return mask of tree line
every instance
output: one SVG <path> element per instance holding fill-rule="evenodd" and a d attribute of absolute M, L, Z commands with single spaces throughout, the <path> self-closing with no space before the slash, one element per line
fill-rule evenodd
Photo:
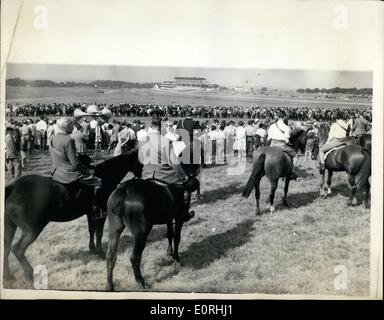
<path fill-rule="evenodd" d="M 343 94 L 360 95 L 372 95 L 374 89 L 370 88 L 359 88 L 361 89 L 353 88 L 344 88 L 336 87 L 334 88 L 327 89 L 323 88 L 322 89 L 316 88 L 312 89 L 308 88 L 304 89 L 301 88 L 296 90 L 296 92 L 301 93 L 321 93 L 334 94 L 339 93 Z"/>
<path fill-rule="evenodd" d="M 90 82 L 79 82 L 73 81 L 57 82 L 50 80 L 26 80 L 18 78 L 12 78 L 6 80 L 6 86 L 19 86 L 42 87 L 73 87 L 82 86 L 86 87 L 103 88 L 152 88 L 156 84 L 160 85 L 158 83 L 151 82 L 147 83 L 129 82 L 124 81 L 104 80 L 98 80 Z"/>

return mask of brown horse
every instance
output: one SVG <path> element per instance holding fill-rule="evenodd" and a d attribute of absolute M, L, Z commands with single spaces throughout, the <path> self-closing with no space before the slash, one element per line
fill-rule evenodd
<path fill-rule="evenodd" d="M 325 171 L 320 171 L 321 178 L 320 183 L 320 196 L 325 197 L 331 193 L 331 182 L 333 171 L 346 171 L 348 176 L 348 182 L 351 192 L 347 205 L 354 205 L 358 202 L 355 196 L 357 190 L 364 189 L 365 191 L 365 207 L 370 208 L 370 187 L 369 178 L 371 174 L 371 152 L 370 137 L 367 136 L 359 140 L 363 145 L 356 144 L 353 139 L 348 137 L 346 141 L 346 146 L 332 151 L 328 155 L 325 161 L 325 169 L 328 170 L 327 188 L 324 187 Z M 318 126 L 319 145 L 321 146 L 327 141 L 330 127 L 327 123 L 323 123 Z M 355 177 L 359 177 L 357 183 Z"/>
<path fill-rule="evenodd" d="M 272 214 L 275 210 L 274 203 L 275 192 L 277 188 L 279 179 L 281 178 L 285 178 L 284 194 L 283 204 L 287 207 L 287 194 L 288 192 L 293 163 L 291 157 L 285 153 L 280 148 L 267 146 L 259 148 L 255 151 L 253 161 L 253 169 L 250 177 L 246 185 L 242 194 L 245 197 L 249 197 L 251 192 L 255 187 L 256 209 L 256 215 L 260 214 L 259 200 L 260 198 L 260 181 L 265 174 L 271 183 L 271 189 L 269 197 L 270 203 L 270 211 Z M 303 154 L 305 150 L 307 132 L 303 130 L 298 130 L 292 134 L 290 141 L 295 151 L 300 150 Z"/>
<path fill-rule="evenodd" d="M 13 239 L 17 228 L 21 229 L 22 233 L 18 242 L 12 247 L 12 251 L 21 265 L 28 280 L 33 280 L 33 269 L 26 258 L 25 253 L 28 248 L 36 239 L 49 222 L 67 222 L 87 214 L 90 237 L 88 249 L 104 257 L 104 253 L 101 246 L 102 235 L 106 217 L 94 219 L 92 207 L 93 190 L 77 184 L 64 185 L 55 181 L 49 176 L 27 175 L 20 178 L 5 188 L 5 213 L 4 218 L 5 224 L 4 259 L 4 277 L 12 279 L 8 258 L 10 253 Z M 108 197 L 129 170 L 140 178 L 142 167 L 138 160 L 137 150 L 129 153 L 109 159 L 95 166 L 95 175 L 102 179 L 102 188 L 97 200 L 101 209 L 105 210 Z M 93 241 L 96 232 L 96 247 Z"/>

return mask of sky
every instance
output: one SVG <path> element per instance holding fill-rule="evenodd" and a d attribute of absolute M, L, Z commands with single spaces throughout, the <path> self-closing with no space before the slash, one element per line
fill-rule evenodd
<path fill-rule="evenodd" d="M 290 70 L 282 69 L 278 70 L 268 69 L 245 69 L 223 68 L 197 68 L 175 67 L 153 67 L 131 66 L 70 65 L 28 64 L 7 64 L 7 79 L 17 77 L 28 80 L 35 80 L 39 79 L 52 80 L 57 82 L 66 81 L 82 81 L 87 82 L 95 80 L 118 80 L 136 82 L 160 82 L 166 80 L 171 80 L 177 76 L 190 76 L 205 77 L 211 83 L 232 87 L 240 86 L 277 88 L 286 89 L 311 88 L 351 87 L 362 88 L 372 88 L 372 72 L 332 71 L 306 70 Z"/>

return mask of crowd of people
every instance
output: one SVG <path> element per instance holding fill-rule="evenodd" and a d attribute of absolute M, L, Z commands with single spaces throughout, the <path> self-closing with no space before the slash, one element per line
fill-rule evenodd
<path fill-rule="evenodd" d="M 305 120 L 299 120 L 291 115 L 295 110 L 286 113 L 287 108 L 276 108 L 276 110 L 267 110 L 272 113 L 271 117 L 263 118 L 263 117 L 245 120 L 240 118 L 236 120 L 223 118 L 219 119 L 194 121 L 197 125 L 195 137 L 200 143 L 205 156 L 203 161 L 205 165 L 212 163 L 225 163 L 229 154 L 234 154 L 242 158 L 251 158 L 254 150 L 266 144 L 269 129 L 279 118 L 278 114 L 284 113 L 286 117 L 295 128 L 300 128 L 307 131 L 307 150 L 304 158 L 308 160 L 312 158 L 311 154 L 316 146 L 316 132 L 317 120 L 312 117 Z M 77 154 L 86 154 L 92 149 L 98 152 L 106 152 L 115 156 L 127 152 L 146 140 L 147 135 L 151 130 L 151 126 L 146 124 L 139 119 L 131 121 L 124 120 L 113 117 L 109 120 L 98 117 L 85 117 L 77 121 L 71 135 L 75 143 Z M 56 119 L 50 119 L 45 115 L 41 115 L 39 119 L 25 118 L 20 121 L 10 117 L 6 123 L 6 157 L 8 169 L 15 177 L 20 176 L 22 169 L 26 166 L 36 150 L 49 150 L 52 137 L 58 130 Z M 339 109 L 337 115 L 341 114 L 348 125 L 351 136 L 357 136 L 370 131 L 371 114 L 367 111 L 361 111 L 349 108 L 347 114 Z M 178 121 L 163 117 L 162 135 L 174 142 L 180 140 L 177 131 Z M 184 117 L 193 119 L 197 117 L 192 110 L 185 110 Z M 333 121 L 333 110 L 328 110 L 325 114 L 330 115 L 330 121 Z"/>
<path fill-rule="evenodd" d="M 192 112 L 192 117 L 203 119 L 230 119 L 234 118 L 241 119 L 274 119 L 280 111 L 286 112 L 291 120 L 306 121 L 310 120 L 319 121 L 332 121 L 335 115 L 338 110 L 343 112 L 346 119 L 349 118 L 357 112 L 361 113 L 367 121 L 372 121 L 372 114 L 370 110 L 364 109 L 365 110 L 349 107 L 331 109 L 326 107 L 292 106 L 279 106 L 273 107 L 257 105 L 253 106 L 227 106 L 205 105 L 184 105 L 176 104 L 168 105 L 148 104 L 126 103 L 118 104 L 99 104 L 98 108 L 107 108 L 112 111 L 114 117 L 132 117 L 137 118 L 157 116 L 171 118 L 184 118 L 188 112 Z M 87 105 L 79 103 L 54 103 L 31 105 L 33 104 L 26 104 L 22 105 L 18 103 L 14 104 L 8 104 L 6 110 L 6 116 L 11 117 L 41 117 L 39 116 L 51 117 L 72 116 L 75 109 L 85 109 Z"/>

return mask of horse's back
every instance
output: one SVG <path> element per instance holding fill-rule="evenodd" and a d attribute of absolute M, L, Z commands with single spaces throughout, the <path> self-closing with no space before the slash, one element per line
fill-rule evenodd
<path fill-rule="evenodd" d="M 28 175 L 19 178 L 9 186 L 12 189 L 5 202 L 5 209 L 8 214 L 26 216 L 30 220 L 41 220 L 61 222 L 70 221 L 86 213 L 85 207 L 91 204 L 91 193 L 87 191 L 88 197 L 83 194 L 82 199 L 77 199 L 76 195 L 81 188 L 75 184 L 65 185 L 53 180 L 50 176 Z M 80 212 L 80 204 L 84 208 L 84 212 Z"/>
<path fill-rule="evenodd" d="M 351 144 L 343 147 L 330 152 L 326 159 L 325 164 L 326 168 L 330 168 L 333 171 L 342 171 L 346 170 L 349 173 L 355 173 L 359 171 L 364 160 L 364 154 L 363 147 L 359 145 L 355 144 Z"/>

